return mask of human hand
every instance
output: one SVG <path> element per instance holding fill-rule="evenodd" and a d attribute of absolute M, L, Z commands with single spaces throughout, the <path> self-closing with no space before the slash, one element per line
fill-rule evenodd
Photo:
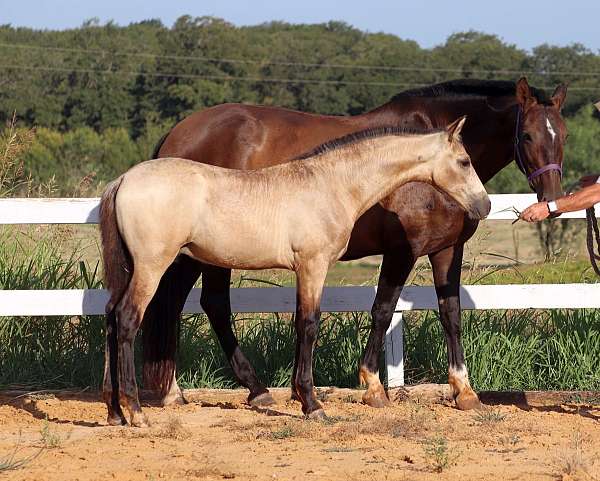
<path fill-rule="evenodd" d="M 537 222 L 548 218 L 550 214 L 548 209 L 548 205 L 546 201 L 533 204 L 526 209 L 520 214 L 519 218 L 525 221 L 530 222 Z"/>

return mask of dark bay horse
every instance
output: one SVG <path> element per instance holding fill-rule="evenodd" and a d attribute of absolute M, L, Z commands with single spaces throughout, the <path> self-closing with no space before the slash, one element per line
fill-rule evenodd
<path fill-rule="evenodd" d="M 565 85 L 559 85 L 551 96 L 529 85 L 523 77 L 518 82 L 470 80 L 457 80 L 402 92 L 384 105 L 365 114 L 348 117 L 314 115 L 280 108 L 233 104 L 220 105 L 193 114 L 178 123 L 163 139 L 156 151 L 156 157 L 175 156 L 236 169 L 255 169 L 269 165 L 276 159 L 293 159 L 305 151 L 330 139 L 359 130 L 384 125 L 432 128 L 441 127 L 463 114 L 469 116 L 463 132 L 463 141 L 479 177 L 485 183 L 514 159 L 540 200 L 551 200 L 561 194 L 561 173 L 566 127 L 559 113 L 568 93 Z M 341 260 L 350 260 L 372 255 L 384 254 L 376 297 L 372 309 L 372 328 L 360 368 L 360 379 L 369 386 L 362 400 L 372 406 L 383 406 L 389 402 L 378 377 L 378 361 L 383 339 L 404 284 L 418 257 L 428 254 L 432 267 L 435 287 L 439 301 L 439 311 L 448 347 L 449 380 L 458 409 L 472 409 L 480 403 L 470 385 L 461 343 L 459 287 L 464 243 L 475 233 L 478 223 L 468 218 L 463 210 L 447 196 L 424 183 L 409 183 L 398 189 L 364 214 L 355 225 L 348 248 Z M 147 388 L 161 390 L 164 404 L 183 400 L 175 379 L 175 357 L 178 332 L 177 325 L 185 299 L 196 280 L 202 275 L 201 305 L 208 316 L 239 382 L 250 390 L 248 401 L 254 405 L 273 401 L 239 347 L 232 329 L 229 291 L 231 270 L 198 262 L 186 256 L 179 256 L 166 272 L 146 313 L 144 324 L 144 383 Z"/>
<path fill-rule="evenodd" d="M 100 203 L 100 222 L 105 280 L 111 297 L 107 307 L 107 339 L 104 396 L 108 409 L 108 423 L 114 425 L 125 424 L 121 403 L 128 409 L 133 426 L 148 426 L 139 403 L 134 364 L 134 339 L 162 276 L 178 255 L 183 254 L 201 262 L 229 269 L 253 269 L 284 268 L 296 273 L 296 307 L 295 328 L 298 345 L 296 358 L 297 372 L 292 384 L 305 415 L 312 418 L 324 418 L 324 412 L 314 393 L 312 359 L 319 326 L 321 294 L 328 268 L 345 253 L 355 222 L 362 214 L 398 187 L 412 181 L 426 182 L 446 193 L 476 220 L 484 219 L 490 211 L 490 200 L 461 142 L 460 133 L 465 121 L 465 116 L 444 129 L 417 132 L 395 127 L 364 130 L 324 144 L 296 161 L 248 171 L 229 169 L 178 158 L 161 158 L 137 164 L 107 186 Z"/>

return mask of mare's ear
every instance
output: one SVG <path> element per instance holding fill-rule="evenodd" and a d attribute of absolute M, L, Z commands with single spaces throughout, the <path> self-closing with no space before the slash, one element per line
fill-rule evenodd
<path fill-rule="evenodd" d="M 600 101 L 599 101 L 594 104 L 597 110 L 600 111 Z"/>
<path fill-rule="evenodd" d="M 460 140 L 460 134 L 466 120 L 467 116 L 465 115 L 456 120 L 446 127 L 446 131 L 448 135 L 448 141 L 451 143 L 456 142 Z"/>
<path fill-rule="evenodd" d="M 521 106 L 524 112 L 528 110 L 533 106 L 537 104 L 537 99 L 531 93 L 529 85 L 526 77 L 522 77 L 516 84 L 516 97 L 518 102 Z"/>
<path fill-rule="evenodd" d="M 555 90 L 551 98 L 553 104 L 559 111 L 561 110 L 567 95 L 567 85 L 563 83 L 558 86 Z"/>

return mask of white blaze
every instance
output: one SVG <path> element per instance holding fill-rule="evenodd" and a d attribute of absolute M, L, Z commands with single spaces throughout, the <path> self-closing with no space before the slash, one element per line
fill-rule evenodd
<path fill-rule="evenodd" d="M 556 134 L 549 120 L 549 118 L 546 118 L 546 125 L 547 129 L 550 134 L 552 138 L 552 142 L 554 142 L 554 141 Z"/>

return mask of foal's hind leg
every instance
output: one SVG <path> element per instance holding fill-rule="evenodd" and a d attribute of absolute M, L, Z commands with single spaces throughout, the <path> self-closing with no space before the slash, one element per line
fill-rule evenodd
<path fill-rule="evenodd" d="M 415 261 L 412 254 L 394 253 L 386 253 L 383 258 L 376 296 L 371 312 L 372 316 L 371 330 L 360 367 L 359 378 L 360 382 L 369 386 L 362 398 L 363 402 L 369 406 L 378 408 L 388 406 L 390 402 L 379 378 L 379 359 L 385 334 L 390 325 L 393 314 L 405 282 L 413 267 Z"/>
<path fill-rule="evenodd" d="M 118 367 L 120 398 L 129 412 L 132 426 L 143 427 L 149 426 L 147 420 L 141 409 L 138 396 L 134 359 L 134 340 L 143 318 L 144 313 L 158 286 L 162 274 L 174 257 L 174 255 L 163 265 L 158 265 L 154 262 L 144 262 L 134 258 L 134 272 L 128 288 L 116 310 L 118 322 Z"/>
<path fill-rule="evenodd" d="M 429 255 L 432 266 L 436 291 L 438 298 L 440 319 L 443 326 L 447 342 L 449 383 L 453 390 L 456 406 L 462 410 L 481 408 L 481 404 L 477 395 L 471 387 L 465 362 L 461 340 L 461 312 L 459 291 L 463 250 L 464 244 L 458 244 Z"/>
<path fill-rule="evenodd" d="M 103 388 L 103 397 L 108 409 L 108 416 L 107 420 L 108 424 L 113 426 L 118 425 L 126 425 L 127 422 L 120 406 L 118 392 L 113 396 L 111 368 L 110 360 L 111 356 L 116 356 L 116 349 L 112 352 L 112 345 L 116 348 L 117 344 L 116 338 L 117 332 L 116 314 L 113 305 L 110 309 L 106 317 L 106 333 L 105 356 L 105 362 Z M 114 342 L 110 342 L 113 336 L 115 337 Z M 115 373 L 115 379 L 119 376 Z"/>
<path fill-rule="evenodd" d="M 254 406 L 268 406 L 275 402 L 265 386 L 258 379 L 254 369 L 240 348 L 232 327 L 230 296 L 230 288 L 231 270 L 209 265 L 204 265 L 202 271 L 202 280 L 201 305 L 208 317 L 212 327 L 225 353 L 234 373 L 240 384 L 249 389 L 248 403 Z"/>

